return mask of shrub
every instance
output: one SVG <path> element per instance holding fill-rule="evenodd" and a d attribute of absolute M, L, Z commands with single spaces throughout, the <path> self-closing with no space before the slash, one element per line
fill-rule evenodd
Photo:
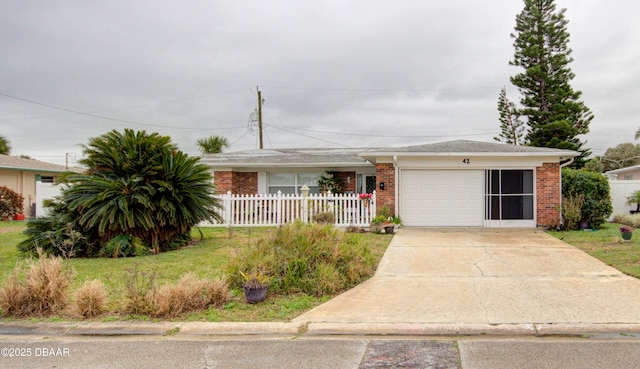
<path fill-rule="evenodd" d="M 618 214 L 614 216 L 613 221 L 615 223 L 624 224 L 630 226 L 634 228 L 640 228 L 640 214 L 636 214 L 632 215 L 628 214 Z"/>
<path fill-rule="evenodd" d="M 613 208 L 611 203 L 609 182 L 602 174 L 587 171 L 564 168 L 562 171 L 562 194 L 568 198 L 573 197 L 581 194 L 584 195 L 584 202 L 581 209 L 581 215 L 580 222 L 586 222 L 592 227 L 598 227 L 603 224 L 612 212 Z"/>
<path fill-rule="evenodd" d="M 24 280 L 20 280 L 21 266 L 16 266 L 14 272 L 0 292 L 0 305 L 3 309 L 3 314 L 17 317 L 30 316 L 50 316 L 66 308 L 68 291 L 74 277 L 73 273 L 64 268 L 62 257 L 49 257 L 41 252 L 38 259 L 32 259 L 28 261 L 28 269 Z"/>
<path fill-rule="evenodd" d="M 24 197 L 20 194 L 16 192 L 5 186 L 0 186 L 0 217 L 10 217 L 19 214 L 23 213 L 24 205 Z"/>
<path fill-rule="evenodd" d="M 80 256 L 93 256 L 94 252 L 93 248 L 94 244 L 87 241 L 87 239 L 73 220 L 73 216 L 66 206 L 58 199 L 46 201 L 45 206 L 49 210 L 51 215 L 44 217 L 40 217 L 30 220 L 27 224 L 27 228 L 24 233 L 28 238 L 18 244 L 17 249 L 23 252 L 36 255 L 37 249 L 41 248 L 48 255 L 62 256 L 66 258 Z"/>
<path fill-rule="evenodd" d="M 93 280 L 91 281 L 86 281 L 75 293 L 75 297 L 73 306 L 74 314 L 82 318 L 93 318 L 103 313 L 106 309 L 107 293 L 103 283 L 98 280 Z"/>
<path fill-rule="evenodd" d="M 322 225 L 327 225 L 327 224 L 331 225 L 335 224 L 335 216 L 333 212 L 327 211 L 326 211 L 315 214 L 313 220 L 317 223 L 318 223 Z"/>
<path fill-rule="evenodd" d="M 148 249 L 139 238 L 127 234 L 123 234 L 114 237 L 110 240 L 107 243 L 100 251 L 100 255 L 114 258 L 123 257 L 147 255 L 151 252 Z"/>
<path fill-rule="evenodd" d="M 316 224 L 305 225 L 300 222 L 281 227 L 265 235 L 258 241 L 235 250 L 227 265 L 227 271 L 230 277 L 230 285 L 235 288 L 240 288 L 243 282 L 241 272 L 248 274 L 258 274 L 271 276 L 270 290 L 287 294 L 300 292 L 317 296 L 336 293 L 351 287 L 372 274 L 375 266 L 370 251 L 360 234 L 344 233 L 331 226 L 323 226 Z"/>
<path fill-rule="evenodd" d="M 164 285 L 157 292 L 154 297 L 155 311 L 154 315 L 158 317 L 174 317 L 183 313 L 204 310 L 210 305 L 221 306 L 228 300 L 230 296 L 226 282 L 222 279 L 210 280 L 199 278 L 190 272 L 181 277 L 177 283 Z"/>
<path fill-rule="evenodd" d="M 584 194 L 579 194 L 577 195 L 570 195 L 567 197 L 563 197 L 562 208 L 562 214 L 564 218 L 566 230 L 576 230 L 579 228 L 580 220 L 582 216 L 581 210 L 584 203 Z"/>

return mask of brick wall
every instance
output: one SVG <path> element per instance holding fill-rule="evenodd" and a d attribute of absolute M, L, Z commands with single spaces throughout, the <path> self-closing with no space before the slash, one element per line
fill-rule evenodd
<path fill-rule="evenodd" d="M 554 226 L 560 224 L 560 215 L 559 211 L 560 201 L 560 167 L 559 163 L 543 163 L 542 167 L 536 167 L 536 182 L 537 202 L 536 206 L 537 216 L 537 224 L 543 226 Z"/>
<path fill-rule="evenodd" d="M 214 182 L 216 186 L 216 192 L 219 194 L 225 194 L 229 191 L 233 192 L 233 171 L 214 171 Z"/>
<path fill-rule="evenodd" d="M 257 194 L 258 188 L 258 176 L 257 172 L 244 172 L 222 171 L 214 171 L 214 177 L 217 193 L 224 194 L 230 191 L 234 194 Z"/>
<path fill-rule="evenodd" d="M 395 190 L 396 186 L 395 181 L 395 169 L 392 163 L 376 163 L 376 191 L 377 209 L 385 205 L 389 207 L 393 215 L 395 215 Z M 381 181 L 385 184 L 385 189 L 381 191 L 380 186 Z"/>
<path fill-rule="evenodd" d="M 233 172 L 233 186 L 234 190 L 231 191 L 235 194 L 257 194 L 258 190 L 258 172 Z"/>
<path fill-rule="evenodd" d="M 342 179 L 344 185 L 343 190 L 343 192 L 356 192 L 356 172 L 350 171 L 346 171 L 348 172 L 335 172 L 334 174 L 336 178 L 338 178 Z"/>

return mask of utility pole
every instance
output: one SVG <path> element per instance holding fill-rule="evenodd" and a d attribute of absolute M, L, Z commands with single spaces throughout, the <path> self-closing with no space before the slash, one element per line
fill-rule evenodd
<path fill-rule="evenodd" d="M 259 142 L 259 149 L 263 149 L 263 131 L 262 112 L 262 104 L 263 102 L 261 92 L 257 86 L 258 102 L 258 120 Z"/>

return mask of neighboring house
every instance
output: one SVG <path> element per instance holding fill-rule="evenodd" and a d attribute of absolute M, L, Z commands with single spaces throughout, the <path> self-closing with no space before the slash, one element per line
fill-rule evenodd
<path fill-rule="evenodd" d="M 212 168 L 218 193 L 241 194 L 276 193 L 298 193 L 301 186 L 305 184 L 318 193 L 318 179 L 328 171 L 334 172 L 343 179 L 346 191 L 359 193 L 376 191 L 378 207 L 388 205 L 393 213 L 400 216 L 405 226 L 422 226 L 517 227 L 554 226 L 560 223 L 561 185 L 561 163 L 570 162 L 579 153 L 566 150 L 460 140 L 405 147 L 346 149 L 335 148 L 323 149 L 268 149 L 206 155 L 201 160 Z"/>
<path fill-rule="evenodd" d="M 5 186 L 21 194 L 24 198 L 24 214 L 28 217 L 33 216 L 32 204 L 37 202 L 38 195 L 36 192 L 36 181 L 40 181 L 46 183 L 54 183 L 57 177 L 66 172 L 78 172 L 78 168 L 68 169 L 64 166 L 31 159 L 5 155 L 0 155 L 0 186 Z"/>
<path fill-rule="evenodd" d="M 609 171 L 604 174 L 615 180 L 640 180 L 640 165 L 637 165 L 618 169 Z"/>

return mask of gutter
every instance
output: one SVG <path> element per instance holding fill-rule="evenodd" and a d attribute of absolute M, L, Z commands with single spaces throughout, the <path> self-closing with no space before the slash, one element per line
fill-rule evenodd
<path fill-rule="evenodd" d="M 396 156 L 393 157 L 394 173 L 394 202 L 395 212 L 394 212 L 396 216 L 400 216 L 399 207 L 399 174 L 398 161 L 397 163 L 398 157 Z"/>

